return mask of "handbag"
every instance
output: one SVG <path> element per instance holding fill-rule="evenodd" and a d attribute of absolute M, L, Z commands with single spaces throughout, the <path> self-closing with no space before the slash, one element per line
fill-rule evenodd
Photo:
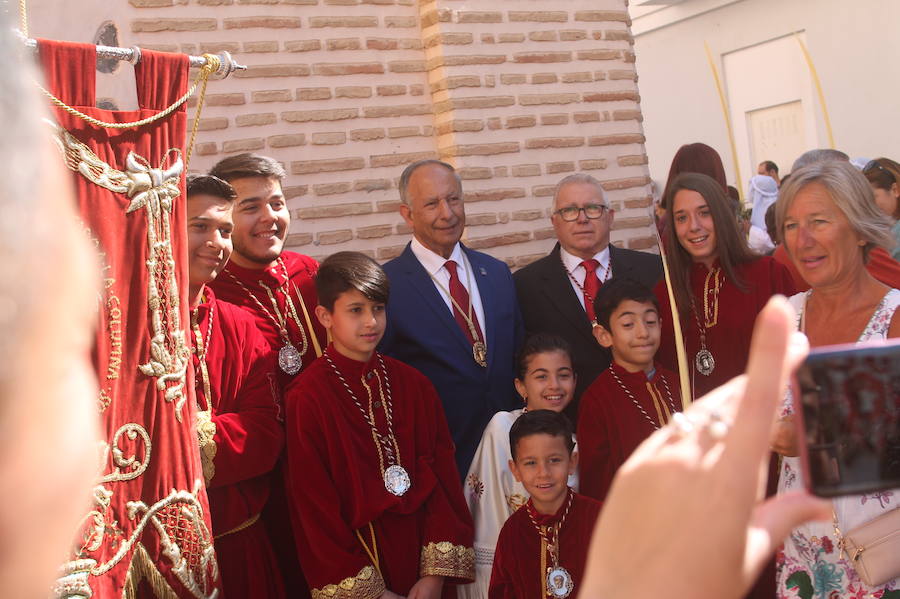
<path fill-rule="evenodd" d="M 836 513 L 834 517 L 834 529 L 842 555 L 846 553 L 849 561 L 861 579 L 870 587 L 878 586 L 900 576 L 900 508 L 896 508 L 842 534 L 839 528 Z"/>

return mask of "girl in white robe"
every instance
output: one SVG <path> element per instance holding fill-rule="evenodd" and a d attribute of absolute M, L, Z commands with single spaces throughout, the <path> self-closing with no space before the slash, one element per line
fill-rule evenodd
<path fill-rule="evenodd" d="M 465 480 L 465 496 L 475 524 L 475 542 L 476 579 L 474 583 L 457 587 L 458 599 L 487 599 L 495 548 L 500 531 L 507 518 L 528 501 L 529 497 L 522 484 L 516 481 L 510 469 L 511 452 L 509 442 L 509 431 L 514 421 L 527 410 L 548 409 L 561 412 L 572 400 L 576 380 L 568 344 L 561 337 L 541 333 L 529 337 L 525 342 L 519 356 L 519 370 L 515 385 L 525 404 L 522 409 L 496 413 L 485 429 Z M 569 479 L 569 486 L 577 491 L 577 471 Z"/>

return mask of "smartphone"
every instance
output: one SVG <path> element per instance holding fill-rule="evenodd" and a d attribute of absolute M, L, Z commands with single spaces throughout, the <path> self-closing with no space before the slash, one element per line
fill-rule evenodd
<path fill-rule="evenodd" d="M 824 347 L 813 350 L 795 375 L 793 394 L 802 457 L 808 488 L 813 494 L 824 497 L 867 493 L 900 487 L 900 341 Z"/>

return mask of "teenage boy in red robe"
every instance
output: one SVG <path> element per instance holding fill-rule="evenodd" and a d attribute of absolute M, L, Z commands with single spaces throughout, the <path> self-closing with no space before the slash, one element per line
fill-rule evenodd
<path fill-rule="evenodd" d="M 287 440 L 287 483 L 299 557 L 313 597 L 435 599 L 456 594 L 448 583 L 468 582 L 474 579 L 473 525 L 465 502 L 454 458 L 454 449 L 439 398 L 432 384 L 418 370 L 374 351 L 385 330 L 389 280 L 377 262 L 357 252 L 339 252 L 321 263 L 315 283 L 320 304 L 315 314 L 334 339 L 321 358 L 312 363 L 288 388 L 285 397 Z"/>
<path fill-rule="evenodd" d="M 308 256 L 283 250 L 290 223 L 290 216 L 281 185 L 286 174 L 281 164 L 272 158 L 246 153 L 222 159 L 209 173 L 230 183 L 238 196 L 234 208 L 233 255 L 222 274 L 212 285 L 220 298 L 242 307 L 253 315 L 259 329 L 279 356 L 279 369 L 283 385 L 288 382 L 321 353 L 325 343 L 324 329 L 316 322 L 312 312 L 317 303 L 313 280 L 318 264 Z"/>
<path fill-rule="evenodd" d="M 290 217 L 282 187 L 285 171 L 281 164 L 272 158 L 250 153 L 245 153 L 222 159 L 209 173 L 231 183 L 237 195 L 234 209 L 233 256 L 212 286 L 219 297 L 241 307 L 253 316 L 259 329 L 277 355 L 277 381 L 281 390 L 300 372 L 320 355 L 326 344 L 325 332 L 313 314 L 317 301 L 313 279 L 319 264 L 308 256 L 283 250 L 290 224 Z M 282 474 L 284 468 L 282 460 L 276 470 L 270 499 L 262 516 L 278 558 L 287 594 L 292 597 L 305 597 L 307 585 L 302 578 L 295 550 Z"/>
<path fill-rule="evenodd" d="M 594 301 L 596 321 L 593 331 L 598 343 L 612 352 L 612 363 L 588 388 L 582 398 L 577 430 L 580 458 L 580 492 L 600 501 L 604 500 L 617 470 L 644 439 L 669 421 L 673 413 L 680 410 L 680 387 L 678 377 L 655 362 L 654 358 L 660 344 L 661 322 L 657 300 L 652 290 L 637 281 L 626 279 L 612 279 L 603 286 Z"/>
<path fill-rule="evenodd" d="M 187 215 L 191 314 L 191 336 L 198 407 L 197 426 L 219 566 L 225 597 L 284 598 L 276 558 L 259 515 L 269 495 L 270 473 L 281 452 L 284 438 L 282 426 L 277 418 L 279 393 L 273 387 L 274 355 L 249 314 L 235 306 L 218 299 L 207 285 L 217 277 L 231 254 L 232 211 L 235 194 L 227 183 L 215 177 L 201 176 L 188 181 Z"/>
<path fill-rule="evenodd" d="M 584 570 L 592 533 L 601 507 L 599 502 L 574 492 L 567 485 L 568 478 L 577 468 L 578 454 L 573 454 L 574 444 L 571 424 L 565 415 L 549 410 L 536 410 L 523 413 L 511 427 L 509 434 L 512 458 L 509 462 L 513 474 L 530 495 L 529 501 L 510 516 L 502 528 L 498 538 L 489 590 L 489 599 L 534 599 L 548 597 L 575 597 L 584 578 Z"/>

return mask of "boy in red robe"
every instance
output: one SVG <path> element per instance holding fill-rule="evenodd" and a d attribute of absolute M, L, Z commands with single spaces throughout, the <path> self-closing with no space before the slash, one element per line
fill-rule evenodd
<path fill-rule="evenodd" d="M 463 495 L 454 458 L 454 449 L 440 401 L 432 384 L 417 370 L 374 351 L 385 330 L 389 280 L 377 262 L 357 252 L 338 252 L 321 263 L 315 282 L 320 304 L 314 312 L 333 339 L 321 358 L 313 363 L 288 387 L 285 398 L 287 438 L 287 484 L 300 561 L 313 598 L 335 597 L 361 599 L 405 597 L 419 599 L 455 596 L 455 589 L 446 583 L 468 582 L 474 579 L 473 525 Z"/>
<path fill-rule="evenodd" d="M 565 415 L 549 410 L 537 410 L 524 413 L 513 424 L 509 433 L 512 458 L 509 462 L 513 474 L 531 496 L 527 503 L 510 516 L 502 528 L 498 538 L 489 590 L 489 599 L 525 599 L 574 597 L 584 577 L 584 570 L 592 533 L 601 507 L 599 502 L 574 492 L 567 485 L 568 478 L 577 468 L 578 454 L 573 454 L 574 444 L 571 424 Z"/>
<path fill-rule="evenodd" d="M 644 439 L 667 422 L 680 406 L 680 387 L 678 377 L 654 361 L 661 339 L 661 322 L 657 300 L 653 292 L 641 283 L 630 279 L 612 279 L 603 286 L 594 301 L 596 321 L 593 331 L 599 344 L 611 350 L 612 364 L 589 386 L 582 398 L 577 430 L 580 458 L 580 492 L 600 501 L 604 500 L 617 470 Z"/>
<path fill-rule="evenodd" d="M 281 164 L 272 158 L 250 153 L 244 153 L 222 159 L 209 173 L 231 183 L 237 195 L 234 211 L 233 254 L 224 271 L 212 284 L 219 297 L 243 308 L 255 319 L 257 326 L 278 358 L 278 381 L 282 389 L 300 372 L 320 355 L 326 344 L 325 331 L 312 315 L 317 302 L 313 279 L 319 264 L 308 256 L 283 250 L 290 224 L 290 215 L 282 188 L 285 171 Z M 271 496 L 263 514 L 263 519 L 275 549 L 288 596 L 305 598 L 307 586 L 301 575 L 295 549 L 282 473 L 284 468 L 282 459 L 274 476 Z"/>
<path fill-rule="evenodd" d="M 317 303 L 313 280 L 318 266 L 315 260 L 307 256 L 283 250 L 290 224 L 290 216 L 281 185 L 285 172 L 281 164 L 271 158 L 245 153 L 223 159 L 211 169 L 210 174 L 220 178 L 232 185 L 237 195 L 234 209 L 233 256 L 221 275 L 212 285 L 220 298 L 242 307 L 256 318 L 258 327 L 278 355 L 279 368 L 284 385 L 320 354 L 325 344 L 325 332 L 311 314 Z"/>
<path fill-rule="evenodd" d="M 203 176 L 188 181 L 187 208 L 189 273 L 192 325 L 191 337 L 198 406 L 198 432 L 203 470 L 209 501 L 218 560 L 225 597 L 284 598 L 276 559 L 264 527 L 258 517 L 269 495 L 270 473 L 281 453 L 284 437 L 282 427 L 277 418 L 279 393 L 276 387 L 274 355 L 250 316 L 238 307 L 217 299 L 206 285 L 217 277 L 231 254 L 232 211 L 235 194 L 227 183 L 215 177 Z"/>

